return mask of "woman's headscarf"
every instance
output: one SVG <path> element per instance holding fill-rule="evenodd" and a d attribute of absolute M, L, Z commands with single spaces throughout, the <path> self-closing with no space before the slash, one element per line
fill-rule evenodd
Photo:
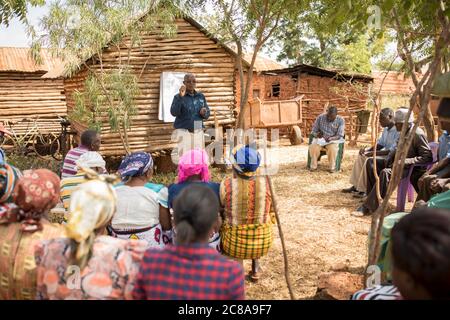
<path fill-rule="evenodd" d="M 123 180 L 127 180 L 132 177 L 141 176 L 145 174 L 149 170 L 153 167 L 153 160 L 151 155 L 145 152 L 135 152 L 125 157 L 125 158 L 121 163 L 118 171 L 122 179 Z"/>
<path fill-rule="evenodd" d="M 60 189 L 60 179 L 56 174 L 47 169 L 25 170 L 23 177 L 19 179 L 14 189 L 13 196 L 14 202 L 18 207 L 17 212 L 10 217 L 10 222 L 16 221 L 20 221 L 22 225 L 21 230 L 27 232 L 32 232 L 43 229 L 40 221 L 43 215 L 49 210 L 55 207 L 59 201 Z"/>
<path fill-rule="evenodd" d="M 102 156 L 97 152 L 93 151 L 89 151 L 80 156 L 80 158 L 76 161 L 76 165 L 78 169 L 85 168 L 92 168 L 99 167 L 103 169 L 104 170 L 106 170 L 106 163 Z"/>
<path fill-rule="evenodd" d="M 96 179 L 89 181 L 80 185 L 77 190 L 72 193 L 69 210 L 70 216 L 69 220 L 66 226 L 68 237 L 72 239 L 78 244 L 75 257 L 78 264 L 82 270 L 86 265 L 90 256 L 93 244 L 96 235 L 94 231 L 105 226 L 111 221 L 116 209 L 116 195 L 111 183 Z"/>
<path fill-rule="evenodd" d="M 261 156 L 257 150 L 247 145 L 243 146 L 237 146 L 232 152 L 232 157 L 231 161 L 234 169 L 239 175 L 246 177 L 250 177 L 255 176 L 260 165 L 261 161 Z"/>
<path fill-rule="evenodd" d="M 20 171 L 16 168 L 8 164 L 2 164 L 0 167 L 0 203 L 7 203 L 12 202 L 12 196 L 14 188 L 16 184 L 22 175 Z"/>
<path fill-rule="evenodd" d="M 205 150 L 201 149 L 194 149 L 188 151 L 183 154 L 179 160 L 178 167 L 178 182 L 181 183 L 185 181 L 190 177 L 194 175 L 199 175 L 202 182 L 208 182 L 210 177 L 208 166 L 209 166 L 209 162 L 208 155 Z"/>

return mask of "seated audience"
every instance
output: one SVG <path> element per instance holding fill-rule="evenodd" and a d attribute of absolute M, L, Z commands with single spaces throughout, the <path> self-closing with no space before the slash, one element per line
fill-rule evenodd
<path fill-rule="evenodd" d="M 82 184 L 72 195 L 70 206 L 70 218 L 67 226 L 67 237 L 45 241 L 36 247 L 35 257 L 37 266 L 37 299 L 61 300 L 102 299 L 130 299 L 140 261 L 147 247 L 146 241 L 118 239 L 105 235 L 106 227 L 110 222 L 115 212 L 116 204 L 116 196 L 112 185 L 100 180 L 93 180 Z"/>
<path fill-rule="evenodd" d="M 124 239 L 139 239 L 144 240 L 151 246 L 161 247 L 168 244 L 171 240 L 170 235 L 171 226 L 170 215 L 167 204 L 167 189 L 164 185 L 150 183 L 153 172 L 153 160 L 150 154 L 143 152 L 136 152 L 127 156 L 122 162 L 118 171 L 121 176 L 123 183 L 116 187 L 117 199 L 117 211 L 112 220 L 110 229 L 113 236 Z"/>
<path fill-rule="evenodd" d="M 58 176 L 52 172 L 44 169 L 25 171 L 23 176 L 18 179 L 17 170 L 8 165 L 4 165 L 0 170 L 0 196 L 2 209 L 0 209 L 0 246 L 1 250 L 0 267 L 0 300 L 33 300 L 36 296 L 36 289 L 37 273 L 34 258 L 34 247 L 39 241 L 65 236 L 65 230 L 61 225 L 49 223 L 46 216 L 49 210 L 59 202 L 59 191 L 60 181 Z M 9 203 L 5 204 L 3 201 L 12 197 L 14 204 Z"/>
<path fill-rule="evenodd" d="M 87 181 L 85 169 L 90 169 L 100 174 L 105 173 L 106 171 L 106 162 L 98 152 L 89 151 L 80 156 L 80 157 L 76 162 L 77 173 L 73 176 L 68 177 L 61 179 L 61 199 L 63 202 L 63 206 L 66 211 L 69 209 L 71 195 L 74 190 L 82 183 Z"/>
<path fill-rule="evenodd" d="M 76 165 L 76 161 L 80 158 L 80 156 L 89 151 L 99 151 L 101 143 L 101 138 L 100 133 L 94 130 L 85 130 L 81 135 L 81 145 L 77 147 L 70 150 L 67 154 L 63 162 L 63 166 L 61 172 L 61 178 L 64 178 L 76 175 L 77 171 Z"/>
<path fill-rule="evenodd" d="M 224 209 L 223 223 L 221 230 L 221 245 L 224 254 L 238 260 L 243 264 L 244 259 L 252 259 L 252 270 L 249 275 L 252 280 L 256 281 L 259 277 L 259 266 L 258 259 L 267 254 L 272 244 L 273 239 L 272 226 L 275 222 L 272 206 L 272 199 L 269 184 L 266 176 L 260 175 L 258 169 L 261 161 L 261 157 L 257 150 L 247 146 L 236 147 L 232 153 L 233 173 L 223 179 L 220 186 L 220 199 Z"/>
<path fill-rule="evenodd" d="M 204 149 L 194 149 L 193 150 L 189 150 L 184 153 L 179 160 L 178 167 L 178 183 L 173 184 L 168 187 L 168 200 L 169 208 L 173 210 L 173 204 L 175 199 L 182 190 L 193 185 L 205 185 L 210 188 L 216 195 L 219 200 L 219 194 L 220 184 L 218 183 L 210 182 L 209 164 L 208 155 Z M 209 241 L 210 246 L 220 252 L 220 237 L 219 232 L 221 221 L 220 217 L 219 217 L 211 235 Z M 176 237 L 176 227 L 173 236 Z"/>
<path fill-rule="evenodd" d="M 435 209 L 422 207 L 403 217 L 394 227 L 391 236 L 392 240 L 393 285 L 385 286 L 379 285 L 375 287 L 359 291 L 351 297 L 355 300 L 377 300 L 394 299 L 417 300 L 450 300 L 450 211 L 442 209 Z"/>
<path fill-rule="evenodd" d="M 450 98 L 443 98 L 440 103 L 437 110 L 440 126 L 443 131 L 443 133 L 439 139 L 438 158 L 439 162 L 423 175 L 419 180 L 419 190 L 416 202 L 416 206 L 420 205 L 421 203 L 426 202 L 434 195 L 445 191 L 445 186 L 450 183 L 450 136 L 448 132 L 450 132 Z"/>
<path fill-rule="evenodd" d="M 390 108 L 385 108 L 381 110 L 379 117 L 379 123 L 384 129 L 376 145 L 376 154 L 377 158 L 383 158 L 387 156 L 389 152 L 395 150 L 397 142 L 399 137 L 399 133 L 395 127 L 394 116 L 394 111 Z M 374 149 L 371 147 L 361 149 L 354 164 L 350 178 L 351 188 L 341 190 L 345 193 L 358 193 L 354 196 L 363 197 L 367 194 L 367 178 L 366 163 L 369 159 L 373 162 Z"/>
<path fill-rule="evenodd" d="M 173 202 L 174 214 L 174 221 L 177 232 L 175 245 L 167 247 L 161 250 L 148 250 L 144 255 L 133 293 L 135 299 L 201 300 L 227 300 L 244 299 L 244 277 L 242 269 L 238 263 L 228 259 L 220 254 L 208 245 L 209 236 L 217 222 L 220 206 L 216 195 L 208 186 L 200 184 L 196 184 L 183 189 Z"/>
<path fill-rule="evenodd" d="M 402 177 L 407 176 L 411 165 L 426 164 L 432 162 L 432 153 L 424 133 L 422 129 L 418 128 L 414 134 L 413 139 L 405 160 L 405 164 Z M 357 209 L 357 211 L 365 215 L 373 213 L 378 208 L 379 204 L 376 189 L 376 179 L 370 166 L 366 168 L 368 179 L 367 189 L 369 193 L 362 206 Z M 385 196 L 392 173 L 392 160 L 394 159 L 396 151 L 391 152 L 386 161 L 388 164 L 381 171 L 379 176 L 380 180 L 380 194 L 382 198 Z M 408 133 L 413 126 L 412 119 L 406 119 L 408 109 L 404 108 L 400 108 L 395 113 L 395 123 L 398 132 L 401 132 L 403 125 L 408 125 Z M 410 180 L 416 191 L 418 190 L 418 180 L 423 175 L 426 170 L 426 166 L 414 166 Z"/>

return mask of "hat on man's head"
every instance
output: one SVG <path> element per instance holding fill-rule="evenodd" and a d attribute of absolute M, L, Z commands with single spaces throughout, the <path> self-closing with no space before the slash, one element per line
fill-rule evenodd
<path fill-rule="evenodd" d="M 12 136 L 13 134 L 4 127 L 3 123 L 0 122 L 0 132 L 5 134 L 10 135 Z"/>
<path fill-rule="evenodd" d="M 406 118 L 409 109 L 405 107 L 401 107 L 395 112 L 394 119 L 395 123 L 405 123 L 407 119 Z M 410 123 L 414 122 L 414 119 L 412 111 L 407 122 Z"/>

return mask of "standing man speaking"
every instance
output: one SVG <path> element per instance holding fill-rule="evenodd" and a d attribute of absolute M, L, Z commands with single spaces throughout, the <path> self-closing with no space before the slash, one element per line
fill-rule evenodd
<path fill-rule="evenodd" d="M 187 73 L 184 77 L 183 85 L 180 88 L 179 93 L 175 95 L 171 107 L 171 114 L 175 117 L 174 128 L 177 129 L 177 136 L 183 140 L 178 145 L 178 157 L 188 150 L 198 147 L 204 148 L 203 135 L 203 120 L 207 120 L 210 115 L 210 110 L 203 94 L 195 90 L 196 86 L 196 77 L 191 73 Z"/>

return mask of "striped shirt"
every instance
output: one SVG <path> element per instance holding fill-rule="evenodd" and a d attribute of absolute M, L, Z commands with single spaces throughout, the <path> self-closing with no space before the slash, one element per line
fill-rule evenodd
<path fill-rule="evenodd" d="M 61 186 L 60 191 L 60 195 L 63 202 L 63 205 L 66 210 L 68 210 L 70 205 L 70 201 L 71 195 L 79 185 L 87 181 L 85 177 L 85 172 L 81 171 L 74 176 L 70 176 L 62 179 L 60 185 Z"/>
<path fill-rule="evenodd" d="M 331 122 L 328 120 L 326 112 L 318 116 L 314 124 L 312 129 L 312 133 L 317 134 L 319 131 L 322 132 L 324 138 L 328 138 L 338 136 L 339 138 L 343 138 L 345 133 L 345 121 L 341 116 L 337 116 L 335 120 Z"/>
<path fill-rule="evenodd" d="M 67 154 L 64 160 L 63 167 L 61 173 L 61 179 L 75 175 L 77 173 L 76 162 L 80 157 L 80 156 L 89 151 L 87 147 L 81 146 L 70 150 Z"/>
<path fill-rule="evenodd" d="M 352 295 L 351 300 L 401 300 L 403 299 L 400 293 L 396 287 L 392 285 L 376 285 L 376 286 L 369 288 L 361 290 Z"/>

